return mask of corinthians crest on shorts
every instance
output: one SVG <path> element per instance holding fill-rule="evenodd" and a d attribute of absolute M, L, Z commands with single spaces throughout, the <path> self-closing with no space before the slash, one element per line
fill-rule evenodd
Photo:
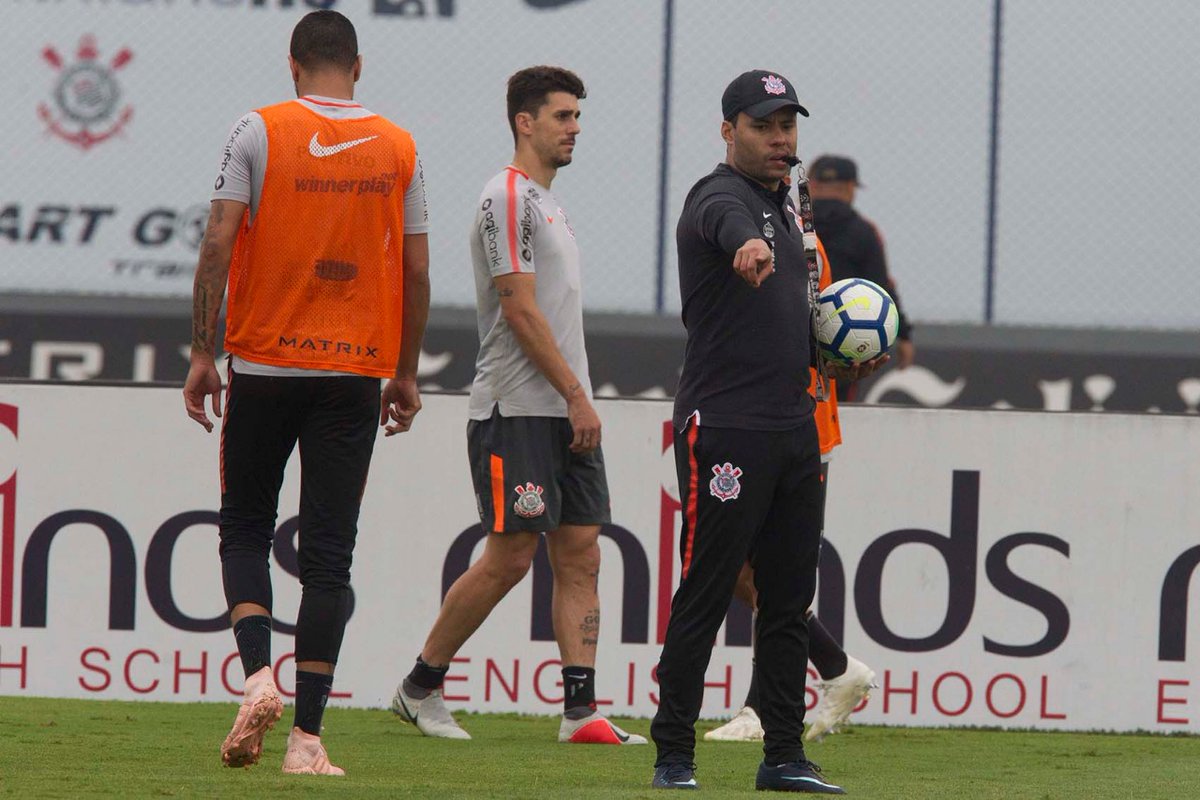
<path fill-rule="evenodd" d="M 517 515 L 524 518 L 532 518 L 542 515 L 545 510 L 545 504 L 542 498 L 544 487 L 535 485 L 531 482 L 526 482 L 523 486 L 519 484 L 514 488 L 518 495 L 514 505 L 514 510 Z"/>
<path fill-rule="evenodd" d="M 714 476 L 710 481 L 709 486 L 710 494 L 723 502 L 736 499 L 740 493 L 741 487 L 739 479 L 743 473 L 741 469 L 728 462 L 722 464 L 712 466 Z"/>

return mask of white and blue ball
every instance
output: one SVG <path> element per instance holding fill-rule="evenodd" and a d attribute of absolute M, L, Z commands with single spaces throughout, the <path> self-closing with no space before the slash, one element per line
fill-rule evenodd
<path fill-rule="evenodd" d="M 817 310 L 817 336 L 819 347 L 827 359 L 844 363 L 857 363 L 869 360 L 887 352 L 896 341 L 899 325 L 899 319 L 895 304 L 888 292 L 874 282 L 859 278 L 849 278 L 833 283 L 819 294 Z"/>

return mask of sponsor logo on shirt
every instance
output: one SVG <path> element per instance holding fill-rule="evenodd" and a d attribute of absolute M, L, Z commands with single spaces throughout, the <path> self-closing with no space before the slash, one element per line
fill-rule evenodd
<path fill-rule="evenodd" d="M 326 146 L 319 144 L 318 133 L 315 132 L 308 145 L 308 150 L 311 155 L 318 158 L 328 157 L 357 146 L 364 143 L 378 138 L 378 134 L 333 145 Z"/>
<path fill-rule="evenodd" d="M 378 347 L 317 337 L 302 337 L 298 335 L 291 336 L 279 335 L 277 344 L 278 348 L 286 348 L 353 356 L 364 356 L 368 358 L 378 358 Z"/>
<path fill-rule="evenodd" d="M 481 232 L 486 243 L 487 257 L 490 269 L 496 269 L 500 267 L 502 261 L 499 249 L 499 233 L 494 214 L 491 210 L 492 204 L 492 198 L 485 198 L 481 206 L 483 217 Z"/>
<path fill-rule="evenodd" d="M 358 265 L 352 262 L 329 259 L 317 259 L 314 265 L 314 272 L 317 277 L 325 280 L 338 281 L 349 281 L 354 279 L 359 271 Z"/>
<path fill-rule="evenodd" d="M 378 194 L 385 197 L 390 196 L 398 181 L 398 173 L 392 172 L 361 179 L 329 179 L 318 177 L 302 177 L 293 179 L 295 191 L 301 193 L 329 193 L 362 195 L 367 194 Z"/>
<path fill-rule="evenodd" d="M 243 131 L 249 127 L 250 122 L 248 116 L 240 121 L 231 133 L 229 138 L 224 148 L 219 173 L 214 185 L 214 190 L 219 190 L 225 185 L 225 172 L 232 158 L 232 152 L 234 143 Z"/>
<path fill-rule="evenodd" d="M 565 226 L 569 236 L 573 239 L 575 239 L 575 233 L 564 210 L 560 207 L 557 208 L 557 213 L 562 220 Z"/>
<path fill-rule="evenodd" d="M 532 262 L 532 239 L 534 220 L 536 216 L 540 216 L 540 211 L 537 210 L 535 202 L 527 198 L 524 204 L 520 224 L 520 243 L 521 247 L 520 256 L 522 260 L 527 263 Z M 537 194 L 531 187 L 531 194 Z"/>

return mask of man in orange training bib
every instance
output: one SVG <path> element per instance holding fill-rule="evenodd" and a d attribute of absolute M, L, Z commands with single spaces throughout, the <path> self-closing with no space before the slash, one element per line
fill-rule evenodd
<path fill-rule="evenodd" d="M 352 100 L 362 66 L 354 25 L 338 12 L 322 10 L 304 16 L 292 32 L 289 62 L 298 98 L 252 111 L 236 122 L 223 151 L 195 279 L 191 365 L 183 395 L 188 415 L 211 432 L 204 399 L 211 395 L 213 413 L 220 417 L 221 383 L 214 363 L 218 314 L 228 284 L 225 350 L 230 354 L 228 391 L 220 437 L 220 552 L 225 595 L 246 678 L 243 702 L 220 754 L 226 766 L 247 766 L 260 760 L 263 737 L 283 713 L 271 662 L 272 590 L 268 569 L 284 467 L 298 442 L 301 456 L 298 562 L 302 593 L 295 634 L 296 687 L 295 716 L 283 764 L 286 774 L 342 775 L 321 745 L 321 724 L 349 612 L 351 566 L 359 512 L 378 424 L 390 435 L 408 430 L 421 406 L 415 377 L 429 303 L 427 212 L 421 168 L 411 134 Z"/>

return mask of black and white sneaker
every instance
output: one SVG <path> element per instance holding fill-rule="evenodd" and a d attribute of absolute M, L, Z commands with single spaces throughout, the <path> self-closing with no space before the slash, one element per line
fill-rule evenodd
<path fill-rule="evenodd" d="M 825 780 L 818 765 L 806 760 L 799 760 L 771 766 L 764 762 L 760 764 L 756 777 L 755 788 L 761 790 L 832 794 L 845 794 L 844 789 Z"/>
<path fill-rule="evenodd" d="M 669 763 L 656 767 L 652 783 L 652 788 L 663 789 L 674 789 L 693 790 L 699 788 L 695 778 L 695 765 L 688 763 Z"/>

